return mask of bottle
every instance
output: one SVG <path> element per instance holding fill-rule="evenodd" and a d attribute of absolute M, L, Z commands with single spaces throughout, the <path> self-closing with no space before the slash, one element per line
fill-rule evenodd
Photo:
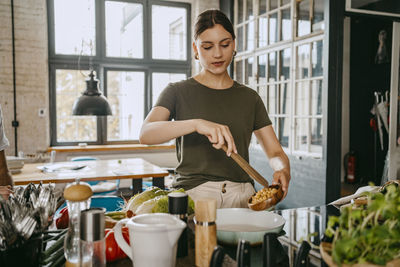
<path fill-rule="evenodd" d="M 89 185 L 85 183 L 81 183 L 78 181 L 67 186 L 64 191 L 64 197 L 66 200 L 69 216 L 69 228 L 64 241 L 64 253 L 66 261 L 65 266 L 67 267 L 84 266 L 81 261 L 80 226 L 80 219 L 81 211 L 89 208 L 91 200 L 90 198 L 93 193 Z"/>
<path fill-rule="evenodd" d="M 80 236 L 81 240 L 81 262 L 84 263 L 83 266 L 87 266 L 106 267 L 106 247 L 104 235 L 105 235 L 105 208 L 92 208 L 91 209 L 83 210 L 81 213 Z"/>
<path fill-rule="evenodd" d="M 168 207 L 169 213 L 182 220 L 187 224 L 188 197 L 187 193 L 181 192 L 173 192 L 168 195 Z M 182 257 L 186 257 L 188 254 L 188 238 L 187 227 L 185 227 L 178 241 L 177 248 L 177 256 L 178 258 Z"/>
<path fill-rule="evenodd" d="M 217 203 L 215 199 L 203 199 L 195 202 L 195 215 L 194 219 L 195 225 L 195 265 L 198 267 L 208 267 L 215 247 L 217 243 L 216 232 L 216 209 Z"/>

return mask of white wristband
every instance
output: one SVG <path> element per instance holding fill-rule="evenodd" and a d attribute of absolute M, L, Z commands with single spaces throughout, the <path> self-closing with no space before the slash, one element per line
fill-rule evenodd
<path fill-rule="evenodd" d="M 284 169 L 284 165 L 282 161 L 279 157 L 274 157 L 269 160 L 269 163 L 271 167 L 274 171 L 278 171 Z"/>

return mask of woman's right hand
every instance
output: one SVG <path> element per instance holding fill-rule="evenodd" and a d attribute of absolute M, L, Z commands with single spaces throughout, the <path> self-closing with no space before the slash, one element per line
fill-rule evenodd
<path fill-rule="evenodd" d="M 237 149 L 232 135 L 228 126 L 201 119 L 195 119 L 195 129 L 197 133 L 204 135 L 209 139 L 210 143 L 212 143 L 213 147 L 217 149 L 221 149 L 223 144 L 226 144 L 228 148 L 226 152 L 228 157 L 233 152 L 237 153 Z"/>

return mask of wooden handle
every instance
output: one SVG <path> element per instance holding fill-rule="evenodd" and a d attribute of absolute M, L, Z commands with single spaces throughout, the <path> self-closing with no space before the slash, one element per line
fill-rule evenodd
<path fill-rule="evenodd" d="M 195 225 L 195 267 L 209 267 L 211 259 L 214 249 L 217 244 L 216 225 L 207 226 L 203 226 Z"/>
<path fill-rule="evenodd" d="M 269 185 L 268 181 L 258 173 L 255 169 L 250 166 L 248 162 L 239 155 L 239 154 L 232 152 L 231 154 L 231 158 L 247 173 L 250 177 L 265 187 L 268 187 Z M 222 149 L 226 152 L 228 148 L 227 148 L 226 144 L 222 145 Z"/>
<path fill-rule="evenodd" d="M 197 221 L 202 222 L 215 222 L 216 220 L 216 215 L 217 203 L 216 199 L 198 199 L 195 203 L 195 217 Z"/>
<path fill-rule="evenodd" d="M 195 265 L 198 267 L 209 267 L 213 251 L 217 243 L 216 230 L 215 219 L 216 221 L 216 212 L 217 204 L 216 199 L 200 199 L 195 202 L 195 222 L 196 220 L 195 229 Z M 209 225 L 205 223 L 211 223 Z"/>

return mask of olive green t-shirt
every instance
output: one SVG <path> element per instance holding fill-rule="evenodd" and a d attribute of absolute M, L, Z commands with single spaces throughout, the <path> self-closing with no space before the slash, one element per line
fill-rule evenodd
<path fill-rule="evenodd" d="M 244 159 L 249 160 L 248 149 L 253 131 L 272 124 L 263 103 L 257 92 L 236 82 L 229 88 L 220 90 L 210 88 L 197 82 L 193 77 L 187 80 L 169 84 L 160 95 L 155 106 L 161 106 L 167 108 L 170 112 L 170 120 L 203 119 L 228 126 L 233 136 L 238 152 Z M 252 182 L 252 180 L 222 149 L 218 150 L 213 147 L 206 136 L 194 132 L 176 139 L 176 149 L 179 164 L 176 169 L 178 176 L 173 186 L 188 190 L 208 181 L 222 181 L 227 180 L 235 182 Z"/>

